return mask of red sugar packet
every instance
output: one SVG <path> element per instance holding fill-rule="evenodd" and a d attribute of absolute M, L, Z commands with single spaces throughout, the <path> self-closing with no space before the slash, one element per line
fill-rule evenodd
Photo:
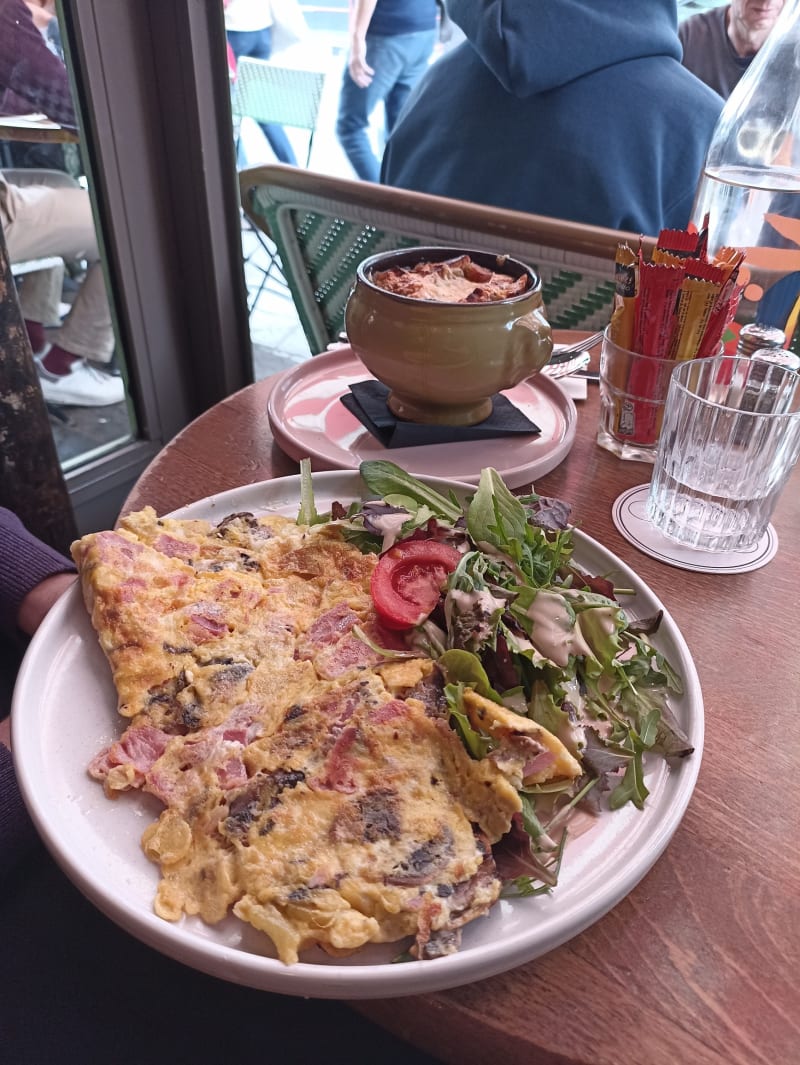
<path fill-rule="evenodd" d="M 657 249 L 682 258 L 698 256 L 699 233 L 687 230 L 674 230 L 664 229 L 659 234 L 657 242 Z"/>
<path fill-rule="evenodd" d="M 659 358 L 667 358 L 674 321 L 676 300 L 684 275 L 684 268 L 663 263 L 647 263 L 640 260 L 639 273 L 639 290 L 636 302 L 634 333 L 632 348 L 635 352 Z"/>

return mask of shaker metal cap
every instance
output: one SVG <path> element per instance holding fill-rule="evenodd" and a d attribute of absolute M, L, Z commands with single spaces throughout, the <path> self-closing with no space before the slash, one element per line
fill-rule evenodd
<path fill-rule="evenodd" d="M 800 357 L 792 352 L 782 348 L 770 347 L 766 347 L 755 350 L 750 357 L 753 361 L 766 362 L 775 365 L 781 366 L 789 370 L 800 372 Z"/>
<path fill-rule="evenodd" d="M 771 348 L 782 348 L 786 340 L 785 333 L 780 328 L 758 323 L 750 323 L 743 326 L 740 331 L 737 349 L 737 355 L 751 356 L 756 350 Z"/>

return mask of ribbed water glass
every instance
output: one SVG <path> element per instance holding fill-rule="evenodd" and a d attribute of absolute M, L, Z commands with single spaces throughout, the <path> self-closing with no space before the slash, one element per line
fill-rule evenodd
<path fill-rule="evenodd" d="M 647 505 L 648 518 L 656 529 L 671 539 L 694 548 L 714 552 L 744 551 L 753 547 L 765 532 L 776 504 L 800 452 L 800 375 L 791 369 L 739 357 L 722 356 L 679 363 L 671 377 Z"/>

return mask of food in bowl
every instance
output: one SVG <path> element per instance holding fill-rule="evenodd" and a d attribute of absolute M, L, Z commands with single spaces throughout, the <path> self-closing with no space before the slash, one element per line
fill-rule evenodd
<path fill-rule="evenodd" d="M 440 262 L 420 262 L 411 267 L 401 266 L 373 272 L 374 283 L 387 291 L 420 299 L 451 303 L 480 303 L 511 298 L 525 291 L 529 286 L 531 280 L 525 273 L 515 277 L 505 273 L 494 271 L 473 261 L 469 255 L 462 255 L 453 259 Z"/>
<path fill-rule="evenodd" d="M 529 266 L 507 255 L 459 248 L 420 247 L 380 253 L 361 262 L 345 311 L 345 327 L 352 349 L 370 373 L 389 388 L 388 407 L 395 416 L 412 422 L 456 426 L 477 424 L 487 419 L 493 410 L 492 396 L 535 374 L 549 361 L 552 351 L 552 333 L 545 316 L 539 275 Z M 379 282 L 381 277 L 408 278 L 449 274 L 455 261 L 468 262 L 472 276 L 504 274 L 515 294 L 488 300 L 446 301 L 391 291 Z"/>

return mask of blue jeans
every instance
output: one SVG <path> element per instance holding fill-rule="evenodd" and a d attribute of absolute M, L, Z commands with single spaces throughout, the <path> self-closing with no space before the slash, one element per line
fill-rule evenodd
<path fill-rule="evenodd" d="M 244 56 L 268 61 L 271 55 L 271 26 L 255 31 L 228 31 L 226 36 L 236 59 Z M 296 156 L 283 127 L 273 123 L 258 123 L 279 162 L 297 165 Z"/>
<path fill-rule="evenodd" d="M 436 30 L 393 36 L 366 35 L 366 60 L 375 72 L 371 83 L 366 89 L 358 88 L 345 67 L 340 96 L 336 129 L 337 137 L 358 178 L 378 183 L 380 164 L 372 149 L 367 132 L 371 114 L 382 100 L 385 108 L 386 133 L 393 128 L 412 88 L 426 70 L 435 44 Z"/>

